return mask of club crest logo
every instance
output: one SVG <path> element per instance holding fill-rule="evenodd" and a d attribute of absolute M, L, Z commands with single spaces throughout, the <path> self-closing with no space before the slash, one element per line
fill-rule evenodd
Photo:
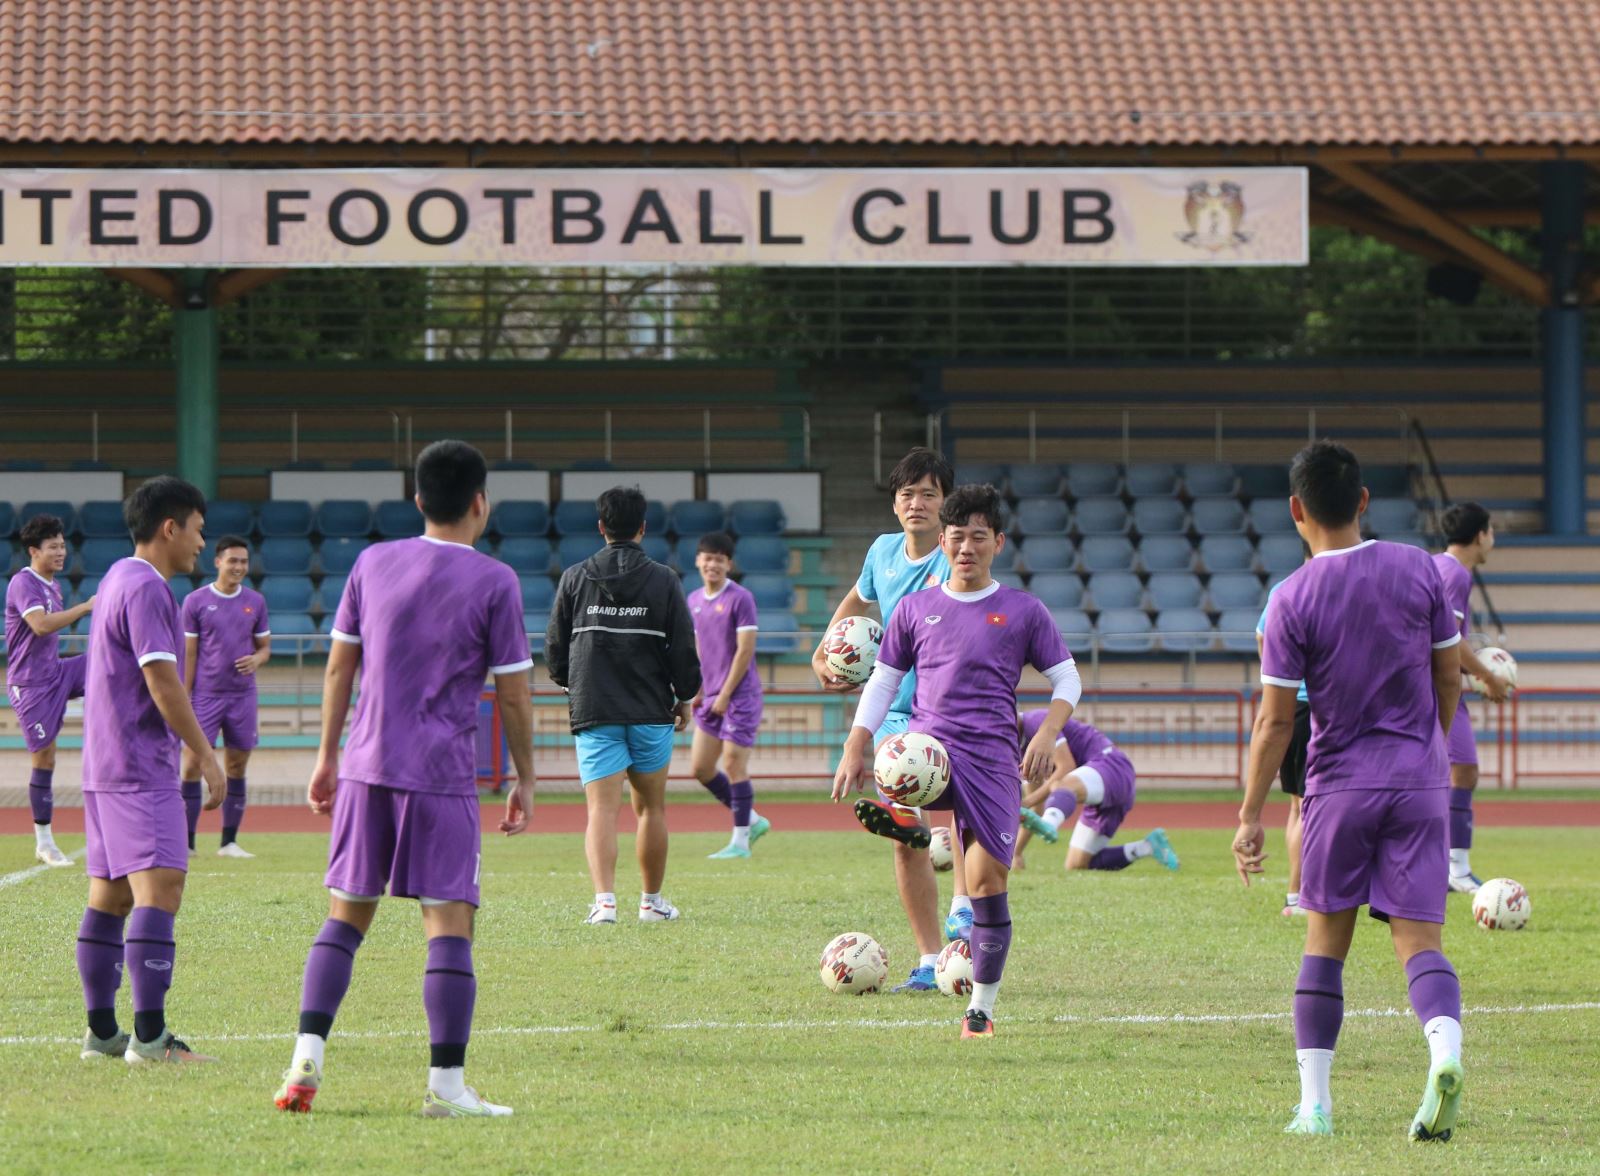
<path fill-rule="evenodd" d="M 1193 247 L 1213 253 L 1247 244 L 1254 235 L 1241 229 L 1245 213 L 1242 185 L 1232 182 L 1213 183 L 1200 181 L 1187 186 L 1183 212 L 1189 231 L 1176 234 L 1178 240 Z"/>
<path fill-rule="evenodd" d="M 942 615 L 928 615 L 924 618 L 926 623 L 931 625 L 941 623 Z"/>

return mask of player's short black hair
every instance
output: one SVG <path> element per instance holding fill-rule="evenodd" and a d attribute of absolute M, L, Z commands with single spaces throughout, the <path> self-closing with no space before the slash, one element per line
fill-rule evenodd
<path fill-rule="evenodd" d="M 1290 492 L 1299 499 L 1310 518 L 1325 527 L 1343 526 L 1355 521 L 1359 513 L 1363 487 L 1361 468 L 1356 456 L 1344 445 L 1325 439 L 1306 446 L 1293 459 L 1290 469 Z"/>
<path fill-rule="evenodd" d="M 634 539 L 643 529 L 647 506 L 646 499 L 641 489 L 637 486 L 626 487 L 618 486 L 605 491 L 598 497 L 596 505 L 600 523 L 607 540 L 626 541 Z"/>
<path fill-rule="evenodd" d="M 225 551 L 236 548 L 244 548 L 248 553 L 249 545 L 247 540 L 237 535 L 227 534 L 218 539 L 213 546 L 215 555 L 219 556 Z"/>
<path fill-rule="evenodd" d="M 1445 511 L 1441 519 L 1441 528 L 1447 544 L 1456 545 L 1470 544 L 1491 525 L 1491 516 L 1489 511 L 1476 502 L 1467 502 L 1453 505 Z"/>
<path fill-rule="evenodd" d="M 954 471 L 949 461 L 936 451 L 919 445 L 911 449 L 891 470 L 888 481 L 888 487 L 891 493 L 897 495 L 901 488 L 914 485 L 930 475 L 944 495 L 949 495 L 954 487 Z"/>
<path fill-rule="evenodd" d="M 987 484 L 968 484 L 957 488 L 945 498 L 940 511 L 940 522 L 943 527 L 971 525 L 975 519 L 982 519 L 996 535 L 1003 530 L 1004 522 L 1001 496 L 994 486 Z"/>
<path fill-rule="evenodd" d="M 731 536 L 725 532 L 718 531 L 703 535 L 699 538 L 696 549 L 697 553 L 717 554 L 732 559 L 734 552 L 734 542 Z"/>
<path fill-rule="evenodd" d="M 60 518 L 49 514 L 38 514 L 29 519 L 22 527 L 19 536 L 25 550 L 40 548 L 49 540 L 58 537 L 65 537 L 64 524 Z"/>
<path fill-rule="evenodd" d="M 124 520 L 135 543 L 146 543 L 155 538 L 164 523 L 170 519 L 181 527 L 186 525 L 191 515 L 206 511 L 206 498 L 197 486 L 175 476 L 163 475 L 148 479 L 128 496 L 123 507 Z"/>
<path fill-rule="evenodd" d="M 476 496 L 487 488 L 487 467 L 483 454 L 470 444 L 456 440 L 441 440 L 428 445 L 418 457 L 415 469 L 415 483 L 423 514 L 428 521 L 442 525 L 457 523 L 466 516 Z"/>

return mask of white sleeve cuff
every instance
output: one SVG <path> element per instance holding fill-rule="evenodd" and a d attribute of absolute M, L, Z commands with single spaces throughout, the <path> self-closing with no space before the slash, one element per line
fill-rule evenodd
<path fill-rule="evenodd" d="M 871 732 L 876 732 L 887 716 L 900 686 L 908 671 L 894 668 L 879 659 L 863 691 L 853 722 L 852 727 L 864 727 Z"/>
<path fill-rule="evenodd" d="M 1273 676 L 1262 673 L 1259 678 L 1262 684 L 1297 690 L 1301 687 L 1302 682 Z"/>
<path fill-rule="evenodd" d="M 1073 659 L 1068 659 L 1043 671 L 1052 686 L 1052 701 L 1059 699 L 1067 701 L 1075 710 L 1081 698 L 1082 690 L 1081 677 Z"/>
<path fill-rule="evenodd" d="M 1459 620 L 1465 619 L 1465 614 L 1458 610 L 1452 610 L 1454 616 Z"/>
<path fill-rule="evenodd" d="M 196 632 L 186 631 L 184 635 L 186 638 L 197 639 L 200 635 Z"/>
<path fill-rule="evenodd" d="M 490 667 L 490 673 L 494 675 L 509 674 L 523 671 L 533 667 L 534 661 L 530 658 L 514 663 Z"/>
<path fill-rule="evenodd" d="M 747 626 L 739 626 L 736 628 L 736 632 L 755 632 L 759 631 L 759 626 L 753 625 Z"/>
<path fill-rule="evenodd" d="M 174 653 L 159 651 L 147 653 L 139 657 L 138 664 L 142 667 L 150 663 L 159 661 L 176 662 L 177 658 Z"/>
<path fill-rule="evenodd" d="M 272 634 L 270 629 L 267 629 L 256 632 L 254 636 L 258 638 L 264 637 L 268 637 Z"/>
<path fill-rule="evenodd" d="M 336 629 L 332 629 L 329 635 L 333 640 L 348 644 L 357 645 L 361 645 L 361 638 L 357 635 L 350 634 Z"/>
<path fill-rule="evenodd" d="M 1462 639 L 1460 634 L 1456 633 L 1446 640 L 1432 643 L 1432 648 L 1436 650 L 1446 649 L 1459 643 Z"/>
<path fill-rule="evenodd" d="M 40 611 L 44 610 L 44 604 L 36 604 L 23 610 L 20 615 L 25 617 L 35 611 Z"/>

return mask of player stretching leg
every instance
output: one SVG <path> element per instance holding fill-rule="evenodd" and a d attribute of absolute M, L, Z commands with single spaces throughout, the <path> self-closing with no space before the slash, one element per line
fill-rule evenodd
<path fill-rule="evenodd" d="M 1448 550 L 1433 557 L 1444 583 L 1446 594 L 1463 637 L 1460 648 L 1462 671 L 1480 680 L 1484 694 L 1494 703 L 1503 703 L 1509 694 L 1505 682 L 1479 659 L 1466 639 L 1470 634 L 1470 601 L 1474 570 L 1484 564 L 1496 541 L 1489 512 L 1477 503 L 1462 503 L 1447 509 L 1441 521 Z M 1464 697 L 1457 707 L 1447 743 L 1451 779 L 1450 804 L 1450 891 L 1473 894 L 1482 883 L 1470 866 L 1473 825 L 1473 795 L 1479 779 L 1478 754 L 1470 717 Z"/>
<path fill-rule="evenodd" d="M 179 740 L 195 755 L 213 808 L 223 801 L 223 776 L 192 710 L 177 668 L 184 642 L 178 608 L 166 581 L 174 575 L 191 573 L 203 545 L 204 497 L 196 487 L 171 476 L 146 481 L 126 499 L 124 516 L 135 545 L 134 556 L 116 561 L 104 578 L 97 596 L 87 657 L 83 781 L 89 898 L 77 942 L 77 960 L 89 1022 L 81 1057 L 122 1056 L 129 1063 L 214 1061 L 193 1051 L 166 1026 L 165 1001 L 175 962 L 175 919 L 183 898 L 188 862 L 183 801 L 178 787 Z M 118 1029 L 114 997 L 125 973 L 131 983 L 135 1023 L 132 1036 Z"/>
<path fill-rule="evenodd" d="M 940 547 L 939 510 L 953 486 L 953 469 L 941 455 L 922 446 L 911 450 L 889 473 L 890 503 L 902 530 L 880 536 L 868 551 L 858 581 L 839 604 L 828 627 L 847 616 L 868 615 L 875 603 L 885 624 L 900 600 L 908 593 L 938 585 L 949 576 L 949 563 Z M 895 992 L 931 992 L 937 989 L 934 970 L 941 944 L 937 878 L 926 850 L 932 836 L 917 811 L 864 798 L 856 803 L 856 815 L 870 830 L 895 840 L 894 865 L 897 887 L 919 954 L 919 963 Z M 960 838 L 952 837 L 955 894 L 943 929 L 947 938 L 969 938 L 973 915 L 961 862 Z M 907 729 L 916 676 L 908 675 L 874 737 L 874 745 Z M 831 675 L 820 642 L 812 657 L 813 670 L 824 690 L 835 693 L 851 693 L 858 687 Z"/>
<path fill-rule="evenodd" d="M 36 836 L 35 858 L 47 866 L 64 867 L 72 864 L 53 839 L 53 777 L 56 759 L 56 740 L 70 699 L 84 696 L 86 657 L 58 657 L 59 634 L 92 610 L 95 598 L 65 609 L 61 585 L 56 578 L 65 566 L 67 548 L 62 520 L 50 515 L 38 515 L 25 522 L 20 537 L 30 562 L 7 584 L 5 608 L 6 686 L 32 759 L 28 792 Z"/>
<path fill-rule="evenodd" d="M 1022 811 L 1024 829 L 1018 843 L 1019 854 L 1031 829 L 1052 845 L 1077 804 L 1085 807 L 1071 838 L 1065 864 L 1066 869 L 1121 870 L 1141 858 L 1153 858 L 1170 871 L 1179 869 L 1179 859 L 1163 829 L 1154 829 L 1144 839 L 1112 846 L 1110 841 L 1134 806 L 1136 773 L 1127 756 L 1104 734 L 1086 722 L 1069 720 L 1055 743 L 1050 778 L 1024 795 Z M 1049 711 L 1035 708 L 1020 718 L 1020 733 L 1024 745 L 1029 744 L 1045 722 Z"/>
<path fill-rule="evenodd" d="M 1311 731 L 1310 704 L 1303 680 L 1297 688 L 1293 734 L 1278 774 L 1281 789 L 1289 797 L 1290 807 L 1285 829 L 1285 841 L 1289 880 L 1282 915 L 1286 917 L 1300 916 L 1306 913 L 1299 903 L 1302 868 L 1303 817 L 1302 800 L 1304 793 L 1306 757 Z M 1262 647 L 1268 609 L 1264 608 L 1257 625 L 1258 655 Z M 1268 594 L 1268 608 L 1272 599 L 1284 581 L 1280 581 Z"/>
<path fill-rule="evenodd" d="M 360 553 L 337 608 L 325 677 L 319 757 L 307 790 L 312 811 L 332 817 L 328 871 L 329 915 L 308 952 L 293 1059 L 273 1102 L 282 1111 L 308 1112 L 321 1084 L 326 1041 L 350 982 L 356 956 L 384 895 L 418 900 L 428 947 L 422 992 L 429 1032 L 430 1061 L 421 1114 L 432 1118 L 506 1116 L 512 1108 L 489 1103 L 464 1082 L 464 1065 L 477 989 L 472 950 L 482 850 L 474 754 L 477 708 L 486 677 L 491 674 L 517 781 L 509 790 L 501 831 L 512 836 L 528 828 L 533 790 L 529 651 L 517 577 L 507 566 L 473 549 L 489 519 L 484 458 L 460 441 L 439 441 L 420 453 L 415 472 L 416 502 L 426 522 L 423 536 L 380 543 Z M 362 687 L 341 764 L 340 742 L 358 670 Z"/>
<path fill-rule="evenodd" d="M 734 549 L 732 537 L 720 532 L 700 537 L 695 562 L 704 586 L 688 596 L 704 682 L 693 708 L 695 724 L 692 746 L 692 771 L 703 786 L 732 813 L 733 830 L 730 844 L 709 856 L 713 859 L 749 858 L 752 844 L 771 829 L 770 822 L 754 811 L 748 759 L 761 721 L 763 702 L 759 674 L 752 670 L 759 622 L 754 598 L 749 591 L 729 579 Z"/>
<path fill-rule="evenodd" d="M 1457 1120 L 1462 1088 L 1460 983 L 1441 947 L 1448 871 L 1447 815 L 1448 775 L 1445 744 L 1460 692 L 1460 631 L 1433 560 L 1413 547 L 1360 539 L 1359 519 L 1368 499 L 1354 454 L 1325 440 L 1300 451 L 1291 468 L 1291 513 L 1314 558 L 1287 579 L 1269 608 L 1263 644 L 1263 699 L 1253 730 L 1246 795 L 1232 849 L 1244 884 L 1263 870 L 1262 808 L 1292 734 L 1295 693 L 1302 679 L 1315 702 L 1306 781 L 1301 905 L 1308 911 L 1306 945 L 1292 1006 L 1302 1095 L 1289 1134 L 1332 1134 L 1331 1068 L 1343 1013 L 1342 973 L 1361 904 L 1387 923 L 1431 1056 L 1422 1103 L 1409 1128 L 1412 1140 L 1448 1140 Z"/>
<path fill-rule="evenodd" d="M 965 843 L 964 869 L 973 904 L 972 950 L 974 986 L 961 1037 L 992 1037 L 994 1006 L 1012 936 L 1007 891 L 1021 789 L 1017 773 L 1036 784 L 1049 772 L 1054 744 L 1080 695 L 1079 676 L 1071 655 L 1045 606 L 1033 595 L 1000 585 L 989 576 L 993 559 L 1004 544 L 999 494 L 990 486 L 962 486 L 943 502 L 941 545 L 953 568 L 947 584 L 906 595 L 891 613 L 874 671 L 864 690 L 834 783 L 834 800 L 861 786 L 868 772 L 874 732 L 881 724 L 906 675 L 919 671 L 908 729 L 938 738 L 950 757 L 950 785 L 930 808 L 953 809 L 960 840 Z M 1015 717 L 1015 690 L 1025 665 L 1031 665 L 1051 680 L 1052 696 L 1048 712 L 1025 750 L 1020 750 Z"/>
<path fill-rule="evenodd" d="M 246 773 L 250 754 L 258 742 L 256 673 L 270 656 L 270 627 L 265 598 L 243 583 L 249 569 L 249 548 L 245 539 L 229 535 L 218 540 L 215 547 L 216 582 L 186 597 L 181 610 L 186 639 L 185 678 L 195 712 L 208 741 L 213 745 L 220 730 L 223 738 L 227 792 L 223 803 L 220 857 L 253 858 L 236 842 L 246 803 Z M 188 824 L 188 846 L 192 853 L 200 804 L 200 785 L 192 756 L 186 752 L 183 759 L 183 788 Z"/>

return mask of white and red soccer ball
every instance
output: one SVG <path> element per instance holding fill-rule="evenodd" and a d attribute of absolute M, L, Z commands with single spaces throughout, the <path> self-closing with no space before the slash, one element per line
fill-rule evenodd
<path fill-rule="evenodd" d="M 1477 651 L 1477 656 L 1491 672 L 1505 684 L 1509 691 L 1514 691 L 1518 682 L 1518 669 L 1516 661 L 1506 650 L 1496 647 L 1487 647 Z M 1466 690 L 1477 693 L 1482 691 L 1482 682 L 1473 675 L 1463 675 L 1463 684 Z"/>
<path fill-rule="evenodd" d="M 950 871 L 953 866 L 953 839 L 950 827 L 941 825 L 931 828 L 931 839 L 928 851 L 931 862 L 936 871 Z"/>
<path fill-rule="evenodd" d="M 1495 878 L 1484 882 L 1475 893 L 1472 906 L 1474 918 L 1480 928 L 1488 930 L 1520 930 L 1527 924 L 1531 915 L 1531 901 L 1525 889 L 1520 883 L 1508 878 Z"/>
<path fill-rule="evenodd" d="M 874 776 L 879 790 L 890 801 L 910 807 L 921 807 L 939 798 L 948 786 L 950 775 L 950 760 L 945 748 L 935 737 L 921 733 L 909 732 L 888 738 L 878 748 L 874 763 Z"/>
<path fill-rule="evenodd" d="M 935 967 L 935 979 L 940 992 L 946 995 L 969 996 L 973 987 L 973 964 L 970 944 L 966 940 L 956 939 L 946 945 L 939 955 Z"/>
<path fill-rule="evenodd" d="M 887 953 L 877 941 L 863 932 L 847 932 L 837 936 L 827 944 L 822 953 L 819 969 L 822 982 L 832 993 L 844 995 L 859 995 L 878 992 L 887 980 L 889 967 Z"/>
<path fill-rule="evenodd" d="M 829 629 L 823 640 L 822 649 L 828 669 L 838 678 L 858 685 L 867 681 L 871 674 L 883 635 L 882 627 L 872 618 L 861 616 L 848 616 L 841 619 Z"/>

